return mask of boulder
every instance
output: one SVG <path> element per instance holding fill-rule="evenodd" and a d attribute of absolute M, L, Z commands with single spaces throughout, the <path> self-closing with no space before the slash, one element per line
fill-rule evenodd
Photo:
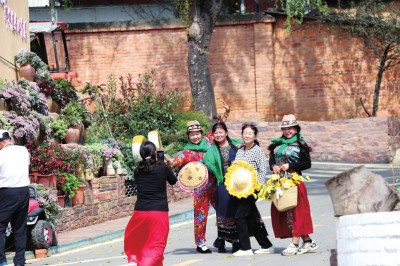
<path fill-rule="evenodd" d="M 339 174 L 328 180 L 325 184 L 330 194 L 334 210 L 334 215 L 337 217 L 346 215 L 370 212 L 381 212 L 392 211 L 400 200 L 398 195 L 390 185 L 386 183 L 385 179 L 381 176 L 373 173 L 364 166 L 363 165 L 351 169 Z"/>

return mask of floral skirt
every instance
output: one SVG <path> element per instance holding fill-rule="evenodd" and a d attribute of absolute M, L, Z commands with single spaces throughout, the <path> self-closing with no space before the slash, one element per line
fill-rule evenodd
<path fill-rule="evenodd" d="M 238 199 L 230 195 L 227 190 L 224 184 L 217 185 L 217 198 L 216 196 L 217 207 L 216 211 L 217 217 L 217 223 L 218 237 L 222 238 L 230 242 L 238 240 L 238 234 L 234 216 L 236 212 L 237 206 L 237 201 Z"/>
<path fill-rule="evenodd" d="M 125 230 L 124 245 L 124 251 L 127 256 L 128 262 L 136 262 L 138 266 L 162 266 L 164 257 L 163 254 L 165 249 L 169 231 L 169 220 L 167 211 L 134 211 L 134 212 Z"/>
<path fill-rule="evenodd" d="M 305 185 L 302 183 L 298 185 L 298 202 L 296 207 L 287 211 L 279 212 L 273 204 L 271 204 L 271 216 L 272 224 L 274 232 L 276 238 L 284 238 L 299 237 L 303 235 L 312 234 L 313 232 L 313 227 L 311 215 L 310 207 L 307 195 L 307 190 Z"/>

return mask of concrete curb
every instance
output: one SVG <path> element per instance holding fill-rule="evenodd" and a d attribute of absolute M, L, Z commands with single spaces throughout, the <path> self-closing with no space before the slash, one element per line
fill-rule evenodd
<path fill-rule="evenodd" d="M 123 237 L 125 229 L 121 229 L 116 231 L 85 239 L 74 242 L 63 244 L 56 246 L 48 248 L 48 255 L 52 255 L 61 253 L 77 249 L 81 247 L 96 244 L 102 243 L 114 239 L 118 238 Z M 172 225 L 193 220 L 194 212 L 192 208 L 191 210 L 186 211 L 169 216 L 170 225 Z M 25 256 L 26 260 L 30 260 L 35 259 L 35 255 L 33 251 L 26 251 Z M 13 264 L 13 256 L 9 256 L 7 259 L 8 264 Z M 215 214 L 215 210 L 211 207 L 208 215 Z"/>
<path fill-rule="evenodd" d="M 124 236 L 125 229 L 121 229 L 116 231 L 104 234 L 94 237 L 92 237 L 67 244 L 63 244 L 49 248 L 48 253 L 51 254 L 56 254 L 68 251 L 79 248 L 79 247 L 91 245 L 105 242 L 114 239 L 119 238 Z M 193 209 L 188 211 L 169 216 L 171 226 L 173 224 L 187 221 L 193 218 Z"/>

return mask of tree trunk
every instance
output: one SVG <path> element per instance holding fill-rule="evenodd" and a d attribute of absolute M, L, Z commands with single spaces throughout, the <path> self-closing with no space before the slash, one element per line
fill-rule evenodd
<path fill-rule="evenodd" d="M 210 120 L 214 119 L 217 115 L 216 108 L 216 104 L 213 86 L 211 80 L 208 63 L 208 53 L 212 35 L 216 20 L 222 5 L 222 0 L 205 0 L 199 2 L 197 6 L 195 2 L 194 18 L 188 30 L 188 41 L 189 45 L 188 50 L 188 59 L 189 77 L 194 105 L 195 110 L 201 110 L 207 115 Z"/>
<path fill-rule="evenodd" d="M 391 45 L 387 45 L 389 46 L 386 46 L 380 61 L 380 65 L 379 66 L 377 75 L 376 80 L 373 98 L 373 103 L 372 116 L 376 116 L 379 106 L 380 89 L 382 80 L 383 74 L 386 69 L 386 65 L 388 58 L 388 54 L 391 48 Z"/>

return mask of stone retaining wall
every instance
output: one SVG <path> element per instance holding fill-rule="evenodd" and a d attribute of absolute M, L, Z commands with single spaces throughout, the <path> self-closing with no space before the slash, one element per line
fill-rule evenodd
<path fill-rule="evenodd" d="M 312 160 L 318 161 L 357 163 L 387 163 L 391 162 L 395 152 L 400 146 L 400 137 L 399 139 L 400 125 L 399 120 L 393 117 L 369 117 L 343 120 L 325 121 L 297 121 L 302 128 L 301 132 L 305 140 L 313 149 L 311 156 Z M 267 149 L 271 139 L 281 136 L 280 126 L 280 122 L 272 122 L 262 121 L 257 123 L 259 130 L 259 140 L 263 149 L 269 154 Z M 227 123 L 230 137 L 241 138 L 241 123 L 229 123 L 229 119 Z"/>
<path fill-rule="evenodd" d="M 67 231 L 95 224 L 128 216 L 132 214 L 137 198 L 136 196 L 126 197 L 125 194 L 125 187 L 124 178 L 118 175 L 116 176 L 105 176 L 93 179 L 92 181 L 86 182 L 86 187 L 84 201 L 84 205 L 64 208 L 58 220 L 57 230 L 60 232 Z M 180 191 L 176 185 L 173 186 L 167 185 L 168 202 L 173 202 L 189 196 L 191 194 Z"/>

